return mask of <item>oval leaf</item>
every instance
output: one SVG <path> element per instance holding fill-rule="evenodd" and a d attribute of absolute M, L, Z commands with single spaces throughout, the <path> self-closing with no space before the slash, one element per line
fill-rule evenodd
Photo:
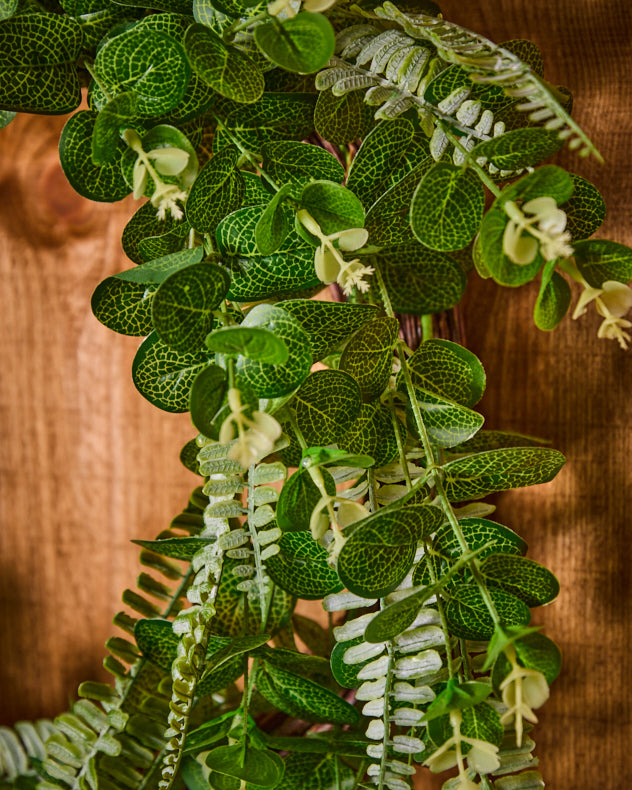
<path fill-rule="evenodd" d="M 311 445 L 324 446 L 334 443 L 342 437 L 358 416 L 361 406 L 361 397 L 358 385 L 349 374 L 335 370 L 320 370 L 310 374 L 298 390 L 293 401 L 298 425 L 307 443 Z"/>
<path fill-rule="evenodd" d="M 334 53 L 335 41 L 335 34 L 330 22 L 320 14 L 301 11 L 295 17 L 281 21 L 275 17 L 270 21 L 254 28 L 254 38 L 258 47 L 271 62 L 289 71 L 305 74 L 312 73 L 323 68 Z"/>
<path fill-rule="evenodd" d="M 357 331 L 345 347 L 340 360 L 339 369 L 350 374 L 358 383 L 363 401 L 369 402 L 378 398 L 387 386 L 392 371 L 393 349 L 399 333 L 399 323 L 395 318 L 383 317 L 369 321 Z"/>
<path fill-rule="evenodd" d="M 332 593 L 340 591 L 343 587 L 337 573 L 329 566 L 327 551 L 314 540 L 309 532 L 286 532 L 279 541 L 280 552 L 266 561 L 266 569 L 272 580 L 288 593 L 307 600 L 319 600 Z"/>

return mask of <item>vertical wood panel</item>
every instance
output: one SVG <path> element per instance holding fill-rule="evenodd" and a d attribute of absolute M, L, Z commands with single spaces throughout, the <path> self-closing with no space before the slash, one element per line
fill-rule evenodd
<path fill-rule="evenodd" d="M 120 233 L 134 206 L 130 200 L 113 206 L 84 202 L 66 184 L 57 161 L 56 143 L 63 120 L 22 116 L 0 134 L 0 270 L 2 274 L 0 329 L 0 686 L 2 723 L 58 713 L 83 679 L 101 677 L 102 646 L 124 587 L 133 585 L 138 568 L 130 537 L 153 537 L 183 505 L 195 479 L 177 464 L 178 448 L 193 434 L 186 417 L 162 414 L 143 400 L 132 387 L 129 367 L 138 341 L 117 336 L 100 326 L 89 313 L 89 295 L 102 278 L 127 266 L 119 245 Z M 596 340 L 597 316 L 565 321 L 553 334 L 537 332 L 530 317 L 538 287 L 509 290 L 472 278 L 464 306 L 469 344 L 487 367 L 489 386 L 482 406 L 489 426 L 545 436 L 568 456 L 569 464 L 552 484 L 499 497 L 497 517 L 529 539 L 530 556 L 556 571 L 563 585 L 559 601 L 536 615 L 564 651 L 564 669 L 535 732 L 543 772 L 551 790 L 596 786 L 616 790 L 632 787 L 628 745 L 630 738 L 630 595 L 627 509 L 631 494 L 632 356 L 609 342 Z M 563 154 L 562 163 L 594 181 L 607 197 L 608 218 L 601 234 L 632 245 L 630 148 L 632 89 L 630 58 L 631 11 L 628 0 L 494 0 L 481 0 L 476 4 L 452 0 L 442 3 L 447 17 L 485 33 L 497 41 L 523 36 L 538 42 L 544 53 L 548 78 L 574 90 L 577 117 L 590 132 L 607 162 L 602 166 Z"/>

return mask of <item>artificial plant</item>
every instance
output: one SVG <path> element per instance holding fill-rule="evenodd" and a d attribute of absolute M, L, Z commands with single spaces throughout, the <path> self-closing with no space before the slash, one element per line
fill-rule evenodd
<path fill-rule="evenodd" d="M 154 14 L 135 4 L 4 5 L 0 34 L 0 85 L 4 112 L 66 112 L 76 108 L 85 82 L 90 106 L 70 117 L 60 141 L 61 164 L 74 188 L 89 199 L 148 198 L 126 226 L 122 244 L 134 266 L 100 284 L 91 301 L 96 317 L 117 332 L 144 337 L 133 365 L 134 382 L 143 395 L 166 412 L 189 411 L 198 436 L 183 449 L 182 462 L 204 479 L 169 530 L 142 544 L 141 561 L 155 573 L 139 576 L 139 591 L 127 590 L 115 622 L 128 635 L 109 639 L 106 666 L 115 677 L 114 686 L 85 682 L 72 709 L 49 724 L 21 725 L 2 739 L 6 784 L 21 787 L 293 788 L 374 786 L 405 790 L 422 764 L 435 771 L 458 766 L 447 788 L 541 788 L 529 729 L 559 669 L 560 654 L 552 640 L 529 625 L 530 609 L 555 599 L 558 584 L 549 570 L 525 557 L 526 545 L 512 530 L 490 519 L 494 507 L 480 501 L 493 492 L 549 481 L 564 463 L 562 455 L 531 438 L 484 430 L 476 407 L 486 383 L 477 357 L 452 341 L 433 337 L 432 315 L 457 305 L 471 269 L 508 287 L 541 279 L 533 318 L 540 329 L 552 330 L 571 306 L 570 277 L 583 288 L 575 315 L 593 303 L 603 319 L 599 333 L 626 346 L 632 255 L 624 245 L 590 238 L 604 218 L 603 200 L 591 183 L 543 162 L 564 144 L 597 154 L 570 116 L 570 95 L 544 82 L 538 50 L 525 40 L 497 45 L 443 21 L 433 3 L 417 7 L 275 3 L 162 3 Z M 331 617 L 329 630 L 293 611 L 297 599 L 322 600 Z M 399 332 L 401 314 L 420 317 L 422 343 Z M 325 727 L 285 730 L 287 717 Z M 335 283 L 325 300 L 310 298 Z"/>

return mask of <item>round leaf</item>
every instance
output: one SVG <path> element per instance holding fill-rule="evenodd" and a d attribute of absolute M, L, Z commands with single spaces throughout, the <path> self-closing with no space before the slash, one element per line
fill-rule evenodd
<path fill-rule="evenodd" d="M 215 364 L 201 370 L 193 381 L 190 394 L 190 411 L 193 424 L 198 431 L 206 436 L 214 436 L 213 422 L 223 402 L 226 389 L 226 371 Z"/>
<path fill-rule="evenodd" d="M 277 503 L 276 514 L 277 526 L 285 532 L 305 531 L 309 530 L 312 512 L 321 497 L 320 491 L 305 468 L 301 468 L 288 478 L 282 489 Z M 321 472 L 324 479 L 326 492 L 331 496 L 336 495 L 336 485 L 334 479 L 324 468 Z"/>
<path fill-rule="evenodd" d="M 334 53 L 335 43 L 335 34 L 330 22 L 320 14 L 301 11 L 297 16 L 282 21 L 275 18 L 264 24 L 257 26 L 254 30 L 254 36 L 257 46 L 271 62 L 289 71 L 306 74 L 315 72 L 324 67 Z"/>
<path fill-rule="evenodd" d="M 334 443 L 345 434 L 359 414 L 361 406 L 361 397 L 358 385 L 349 374 L 335 370 L 320 370 L 310 374 L 297 392 L 293 403 L 296 413 L 297 423 L 308 444 L 322 446 Z"/>
<path fill-rule="evenodd" d="M 362 227 L 364 223 L 364 210 L 360 201 L 351 191 L 339 184 L 329 181 L 320 180 L 309 183 L 304 189 L 301 196 L 301 206 L 309 212 L 319 225 L 322 231 L 326 236 L 346 229 Z"/>
<path fill-rule="evenodd" d="M 450 590 L 451 597 L 448 601 L 445 608 L 445 614 L 450 632 L 460 638 L 472 640 L 490 640 L 494 632 L 494 622 L 477 585 L 459 585 Z M 490 588 L 489 593 L 502 622 L 506 625 L 526 625 L 530 622 L 531 616 L 528 606 L 521 600 L 510 594 L 498 589 Z"/>
<path fill-rule="evenodd" d="M 288 348 L 284 341 L 270 330 L 260 327 L 248 327 L 241 325 L 239 326 L 223 327 L 210 334 L 206 340 L 206 347 L 211 351 L 231 356 L 243 356 L 249 359 L 270 364 L 283 364 L 288 359 Z"/>
<path fill-rule="evenodd" d="M 206 764 L 213 771 L 243 780 L 257 787 L 270 788 L 279 783 L 283 775 L 284 765 L 282 759 L 274 752 L 251 748 L 246 748 L 240 744 L 230 746 L 221 746 L 214 749 L 209 753 L 206 759 Z"/>
<path fill-rule="evenodd" d="M 266 569 L 273 582 L 292 595 L 308 600 L 319 600 L 332 593 L 340 591 L 343 587 L 336 571 L 329 566 L 327 551 L 314 540 L 309 532 L 286 532 L 279 541 L 280 552 L 266 560 Z"/>

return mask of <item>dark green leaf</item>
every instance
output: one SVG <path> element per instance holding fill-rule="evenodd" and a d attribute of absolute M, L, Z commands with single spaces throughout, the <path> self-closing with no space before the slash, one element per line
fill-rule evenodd
<path fill-rule="evenodd" d="M 102 83 L 113 96 L 125 90 L 133 90 L 137 100 L 136 110 L 140 116 L 154 117 L 166 113 L 175 108 L 183 97 L 189 80 L 190 70 L 183 47 L 169 35 L 141 27 L 134 27 L 111 38 L 99 49 L 94 65 L 95 71 Z"/>
<path fill-rule="evenodd" d="M 550 443 L 545 440 L 516 433 L 490 430 L 481 430 L 474 437 L 452 449 L 452 453 L 460 453 L 467 454 L 489 450 L 500 449 L 512 447 L 520 447 L 539 446 Z"/>
<path fill-rule="evenodd" d="M 325 446 L 335 442 L 344 435 L 359 414 L 361 405 L 361 397 L 358 385 L 350 375 L 341 371 L 331 370 L 319 370 L 310 374 L 303 383 L 296 394 L 293 403 L 296 413 L 297 423 L 307 443 L 312 445 Z"/>
<path fill-rule="evenodd" d="M 555 328 L 563 318 L 568 310 L 572 297 L 570 286 L 563 276 L 556 271 L 552 271 L 549 277 L 545 276 L 546 269 L 544 270 L 540 289 L 534 309 L 534 322 L 539 329 L 549 331 Z"/>
<path fill-rule="evenodd" d="M 314 121 L 316 129 L 322 138 L 336 145 L 345 145 L 365 136 L 375 124 L 372 108 L 363 102 L 363 97 L 361 91 L 348 93 L 341 96 L 336 96 L 328 89 L 319 94 L 314 113 Z"/>
<path fill-rule="evenodd" d="M 81 101 L 80 83 L 77 71 L 77 62 L 81 53 L 83 36 L 80 25 L 74 20 L 57 14 L 30 12 L 3 19 L 0 23 L 0 110 L 52 114 L 63 114 L 74 110 Z"/>
<path fill-rule="evenodd" d="M 410 210 L 410 221 L 413 232 L 419 241 L 433 250 L 449 251 L 462 249 L 472 240 L 478 230 L 483 215 L 485 200 L 484 187 L 474 171 L 439 161 L 423 177 L 414 195 Z"/>
<path fill-rule="evenodd" d="M 276 514 L 277 526 L 285 532 L 308 531 L 310 527 L 310 519 L 314 508 L 322 496 L 320 491 L 312 479 L 308 470 L 300 467 L 294 474 L 289 477 L 282 489 L 277 503 Z M 325 469 L 321 471 L 327 493 L 331 496 L 336 495 L 336 486 L 333 478 Z"/>
<path fill-rule="evenodd" d="M 198 431 L 206 436 L 213 435 L 213 422 L 224 400 L 227 383 L 226 370 L 216 365 L 210 365 L 201 370 L 193 381 L 190 394 L 190 410 L 192 423 Z"/>
<path fill-rule="evenodd" d="M 178 560 L 191 561 L 194 555 L 212 541 L 209 539 L 197 537 L 175 537 L 173 538 L 166 538 L 152 541 L 148 540 L 133 540 L 133 542 L 157 554 Z"/>
<path fill-rule="evenodd" d="M 258 221 L 255 230 L 255 238 L 258 250 L 263 255 L 270 255 L 279 249 L 290 232 L 291 226 L 291 214 L 281 201 L 291 192 L 291 188 L 286 185 L 280 189 L 268 204 Z"/>
<path fill-rule="evenodd" d="M 284 777 L 281 783 L 275 790 L 353 790 L 356 784 L 355 777 L 355 771 L 344 763 L 327 755 L 303 753 L 291 753 L 286 759 L 286 769 Z M 339 732 L 332 752 L 337 752 L 342 739 L 342 733 Z M 301 740 L 304 744 L 316 739 L 304 737 L 293 741 Z"/>
<path fill-rule="evenodd" d="M 324 67 L 334 53 L 335 41 L 335 34 L 331 24 L 326 17 L 320 14 L 301 11 L 294 17 L 282 21 L 275 17 L 268 22 L 254 28 L 254 36 L 257 46 L 271 62 L 289 71 L 306 74 L 315 72 Z"/>
<path fill-rule="evenodd" d="M 163 343 L 156 334 L 152 333 L 141 345 L 134 359 L 132 373 L 134 384 L 144 397 L 159 408 L 169 412 L 183 412 L 188 410 L 191 386 L 199 371 L 209 363 L 208 355 L 203 353 L 186 353 L 178 352 Z"/>
<path fill-rule="evenodd" d="M 199 449 L 197 445 L 196 439 L 191 439 L 181 448 L 179 459 L 184 467 L 195 474 L 200 474 L 199 467 L 197 460 L 197 457 Z"/>
<path fill-rule="evenodd" d="M 365 630 L 364 638 L 367 642 L 376 643 L 392 639 L 404 631 L 413 623 L 425 601 L 437 593 L 437 587 L 428 586 L 423 589 L 389 605 L 376 614 Z"/>
<path fill-rule="evenodd" d="M 573 241 L 586 239 L 599 229 L 606 216 L 606 209 L 604 200 L 597 188 L 591 183 L 576 174 L 570 174 L 574 187 L 572 195 L 561 207 L 567 215 L 567 222 L 566 229 L 571 235 Z"/>
<path fill-rule="evenodd" d="M 329 654 L 329 635 L 326 629 L 319 623 L 312 619 L 294 612 L 292 619 L 292 625 L 296 635 L 314 655 L 327 657 Z M 277 525 L 278 523 L 278 505 L 277 507 Z"/>
<path fill-rule="evenodd" d="M 446 492 L 450 500 L 454 502 L 485 497 L 490 493 L 549 482 L 557 474 L 566 460 L 560 452 L 546 448 L 531 447 L 529 448 L 512 448 L 486 451 L 448 462 L 444 467 Z"/>
<path fill-rule="evenodd" d="M 120 145 L 121 131 L 132 125 L 137 108 L 137 102 L 136 95 L 132 92 L 123 92 L 109 101 L 100 111 L 95 122 L 92 141 L 92 163 L 98 166 L 115 163 L 121 157 Z"/>
<path fill-rule="evenodd" d="M 422 721 L 430 722 L 454 710 L 463 710 L 476 706 L 488 697 L 492 690 L 489 684 L 476 681 L 468 681 L 459 683 L 456 679 L 451 678 L 443 691 L 438 694 L 428 707 Z M 502 738 L 502 725 L 501 727 L 501 740 Z"/>
<path fill-rule="evenodd" d="M 279 397 L 290 393 L 304 381 L 308 375 L 311 365 L 311 352 L 308 338 L 296 319 L 280 307 L 261 304 L 250 310 L 240 327 L 245 329 L 254 328 L 265 329 L 274 334 L 286 347 L 288 354 L 287 358 L 280 362 L 261 361 L 261 357 L 239 356 L 236 367 L 237 381 L 243 381 L 261 398 Z M 267 357 L 277 359 L 281 358 L 277 344 L 267 344 Z"/>
<path fill-rule="evenodd" d="M 367 209 L 384 191 L 392 168 L 396 167 L 412 141 L 414 132 L 413 124 L 403 117 L 390 121 L 382 121 L 366 136 L 352 163 L 347 180 L 346 185 L 360 200 Z"/>
<path fill-rule="evenodd" d="M 18 5 L 18 0 L 3 0 L 0 3 L 0 21 L 12 17 L 17 9 Z"/>
<path fill-rule="evenodd" d="M 233 726 L 233 721 L 236 711 L 232 711 L 207 721 L 199 727 L 188 732 L 186 738 L 184 750 L 184 754 L 197 754 L 208 749 L 209 746 L 224 738 Z"/>
<path fill-rule="evenodd" d="M 469 439 L 482 427 L 484 420 L 482 415 L 455 402 L 442 398 L 415 387 L 415 396 L 421 411 L 423 420 L 432 441 L 440 447 L 449 448 L 459 444 Z M 407 411 L 409 430 L 417 431 L 410 407 Z"/>
<path fill-rule="evenodd" d="M 329 683 L 331 679 L 328 659 L 313 655 L 306 654 L 293 650 L 276 647 L 262 646 L 255 654 L 262 657 L 267 665 L 276 667 L 293 672 L 316 682 Z"/>
<path fill-rule="evenodd" d="M 153 299 L 156 292 L 156 286 L 133 282 L 126 282 L 114 277 L 108 277 L 97 286 L 91 298 L 91 304 L 92 312 L 99 321 L 110 329 L 121 334 L 135 336 L 145 336 L 149 334 L 153 327 L 151 315 L 151 308 Z"/>
<path fill-rule="evenodd" d="M 332 674 L 337 683 L 345 688 L 351 689 L 355 689 L 359 688 L 363 681 L 358 678 L 358 673 L 371 659 L 356 663 L 350 664 L 344 662 L 344 655 L 348 648 L 356 646 L 364 642 L 366 638 L 361 635 L 353 639 L 336 643 L 331 652 L 330 661 Z"/>
<path fill-rule="evenodd" d="M 383 466 L 392 462 L 398 457 L 398 449 L 397 438 L 391 417 L 391 412 L 388 408 L 377 402 L 363 403 L 359 416 L 343 437 L 338 440 L 339 447 L 349 452 L 364 455 L 371 457 L 376 468 Z M 401 438 L 405 441 L 407 433 L 406 427 L 397 419 Z"/>
<path fill-rule="evenodd" d="M 0 128 L 4 128 L 16 117 L 17 113 L 10 111 L 0 110 Z"/>
<path fill-rule="evenodd" d="M 414 194 L 425 171 L 424 167 L 418 167 L 406 175 L 398 182 L 381 195 L 371 207 L 367 213 L 365 226 L 369 233 L 369 239 L 372 244 L 388 246 L 403 244 L 413 240 L 413 234 L 410 225 L 410 205 Z"/>
<path fill-rule="evenodd" d="M 252 652 L 268 642 L 271 638 L 269 634 L 259 634 L 255 635 L 245 636 L 233 639 L 210 657 L 206 662 L 202 678 L 202 680 L 216 670 L 221 666 L 235 657 Z"/>
<path fill-rule="evenodd" d="M 318 600 L 331 593 L 339 592 L 343 587 L 336 572 L 329 566 L 327 551 L 314 540 L 309 532 L 286 532 L 279 541 L 280 552 L 266 561 L 266 568 L 272 580 L 283 589 L 291 594 L 307 600 Z"/>
<path fill-rule="evenodd" d="M 381 395 L 388 383 L 392 370 L 393 348 L 399 334 L 399 323 L 395 318 L 381 317 L 372 320 L 363 325 L 353 336 L 345 347 L 340 360 L 339 369 L 352 375 L 360 387 L 362 399 L 366 402 L 373 401 Z"/>
<path fill-rule="evenodd" d="M 253 152 L 258 152 L 265 143 L 282 140 L 303 140 L 313 131 L 313 110 L 316 97 L 311 94 L 301 94 L 265 93 L 258 101 L 246 106 L 236 104 L 226 117 L 222 118 L 223 124 L 240 145 Z M 231 142 L 222 134 L 221 127 L 216 131 L 217 145 L 221 146 Z"/>
<path fill-rule="evenodd" d="M 423 537 L 430 534 L 442 521 L 442 512 L 436 508 L 420 505 L 406 505 L 402 507 L 383 509 L 352 525 L 345 532 L 352 532 L 343 545 L 338 558 L 338 573 L 342 582 L 354 594 L 369 598 L 383 597 L 400 583 L 409 571 L 413 561 L 418 541 Z"/>
<path fill-rule="evenodd" d="M 170 621 L 162 619 L 142 619 L 137 621 L 134 630 L 134 637 L 139 649 L 144 656 L 162 669 L 169 670 L 177 654 L 177 649 L 180 639 L 174 632 Z"/>
<path fill-rule="evenodd" d="M 450 632 L 460 638 L 474 640 L 490 640 L 494 631 L 494 621 L 477 586 L 472 584 L 454 586 L 450 592 L 451 596 L 445 607 L 445 613 Z M 488 591 L 502 622 L 507 625 L 527 625 L 530 621 L 530 611 L 526 604 L 514 596 L 499 589 L 490 588 Z"/>
<path fill-rule="evenodd" d="M 481 564 L 481 571 L 489 584 L 514 595 L 522 600 L 530 607 L 540 606 L 549 603 L 555 599 L 559 593 L 559 583 L 555 576 L 545 567 L 525 557 L 508 555 L 503 553 L 488 555 Z"/>
<path fill-rule="evenodd" d="M 303 190 L 301 197 L 301 205 L 313 218 L 319 225 L 323 233 L 327 235 L 351 228 L 361 228 L 364 223 L 364 210 L 359 200 L 351 191 L 339 184 L 329 181 L 319 180 L 307 184 Z"/>
<path fill-rule="evenodd" d="M 284 768 L 284 762 L 275 752 L 252 748 L 246 748 L 240 744 L 232 746 L 221 746 L 214 749 L 208 754 L 205 761 L 212 771 L 241 779 L 256 787 L 271 788 L 278 784 L 282 779 Z"/>
<path fill-rule="evenodd" d="M 312 180 L 326 180 L 339 183 L 343 180 L 345 173 L 344 168 L 340 162 L 328 151 L 318 146 L 302 142 L 285 141 L 266 143 L 262 148 L 262 166 L 266 173 L 278 184 L 292 184 L 303 185 Z"/>
<path fill-rule="evenodd" d="M 378 308 L 372 305 L 353 304 L 312 300 L 297 299 L 283 302 L 282 307 L 297 319 L 309 337 L 312 352 L 313 362 L 319 361 L 337 348 L 354 332 L 378 314 Z"/>
<path fill-rule="evenodd" d="M 448 309 L 459 301 L 465 289 L 465 276 L 460 265 L 453 259 L 442 253 L 430 250 L 419 244 L 413 243 L 397 246 L 381 251 L 377 258 L 385 285 L 395 312 L 417 315 L 440 312 Z"/>
<path fill-rule="evenodd" d="M 494 552 L 501 553 L 505 555 L 521 555 L 526 553 L 527 545 L 525 541 L 508 527 L 486 519 L 474 517 L 461 519 L 459 523 L 464 537 L 470 551 L 481 551 L 478 555 L 480 561 Z M 459 559 L 462 554 L 462 548 L 451 526 L 447 525 L 436 533 L 433 544 L 433 550 L 441 556 L 454 560 Z"/>
<path fill-rule="evenodd" d="M 245 193 L 245 186 L 241 173 L 235 168 L 240 153 L 235 146 L 230 145 L 217 152 L 202 169 L 192 186 L 186 204 L 186 212 L 189 223 L 201 233 L 213 233 L 221 219 L 240 207 Z"/>
<path fill-rule="evenodd" d="M 318 723 L 355 724 L 360 716 L 354 707 L 333 692 L 305 678 L 270 664 L 266 660 L 263 671 L 259 673 L 256 683 L 258 689 L 265 698 L 283 712 L 293 717 Z"/>
<path fill-rule="evenodd" d="M 211 351 L 230 356 L 243 356 L 250 359 L 271 364 L 282 364 L 288 359 L 288 348 L 284 341 L 271 331 L 261 327 L 230 326 L 218 329 L 207 337 L 206 347 Z"/>
<path fill-rule="evenodd" d="M 264 79 L 263 74 L 255 62 L 235 46 L 225 43 L 220 36 L 202 24 L 192 24 L 185 34 L 184 44 L 192 67 L 202 80 L 223 96 L 240 103 L 251 103 L 257 101 L 264 92 Z"/>
<path fill-rule="evenodd" d="M 628 246 L 607 240 L 599 239 L 592 239 L 574 243 L 574 260 L 580 272 L 590 286 L 600 289 L 605 281 L 615 281 L 627 284 L 632 278 L 632 249 Z"/>
<path fill-rule="evenodd" d="M 423 342 L 407 362 L 413 383 L 428 392 L 470 408 L 478 402 L 484 393 L 486 380 L 484 369 L 478 358 L 471 352 L 462 346 L 447 340 L 434 338 Z"/>
<path fill-rule="evenodd" d="M 361 757 L 366 754 L 367 741 L 349 731 L 331 731 L 315 734 L 309 733 L 304 736 L 294 737 L 274 736 L 262 733 L 265 743 L 271 748 L 292 753 L 286 760 L 286 774 L 283 781 L 284 787 L 287 777 L 287 761 L 294 755 L 319 755 L 325 766 L 330 765 L 334 774 L 334 761 L 326 756 L 337 754 L 342 756 Z M 347 787 L 345 769 L 354 775 L 343 762 L 340 766 L 345 782 L 342 787 Z M 310 778 L 309 787 L 321 787 Z M 327 783 L 323 786 L 323 790 L 328 790 L 333 786 Z M 290 784 L 291 790 L 295 790 L 296 784 Z M 353 788 L 353 782 L 349 790 Z"/>
<path fill-rule="evenodd" d="M 165 220 L 158 220 L 155 207 L 148 202 L 142 206 L 132 217 L 125 227 L 122 237 L 122 246 L 127 256 L 135 263 L 140 265 L 147 261 L 151 261 L 183 249 L 184 241 L 189 234 L 190 226 L 188 222 L 174 220 L 169 213 Z"/>
<path fill-rule="evenodd" d="M 303 450 L 302 466 L 306 467 L 323 466 L 329 464 L 335 466 L 345 466 L 361 468 L 368 468 L 373 465 L 373 459 L 363 454 L 350 454 L 346 451 L 341 449 L 329 447 L 310 447 Z"/>
<path fill-rule="evenodd" d="M 117 279 L 146 285 L 162 283 L 165 279 L 178 270 L 201 262 L 204 256 L 204 248 L 199 246 L 194 248 L 184 250 L 161 257 L 115 275 Z"/>
<path fill-rule="evenodd" d="M 563 147 L 565 141 L 560 139 L 557 131 L 543 128 L 532 127 L 513 130 L 478 144 L 472 151 L 470 157 L 475 160 L 483 156 L 499 169 L 508 171 L 517 170 L 527 167 L 533 167 L 554 154 Z"/>
<path fill-rule="evenodd" d="M 208 778 L 207 780 L 204 770 L 201 764 L 191 756 L 185 756 L 182 760 L 180 770 L 182 777 L 186 784 L 187 790 L 208 790 L 209 786 Z"/>
<path fill-rule="evenodd" d="M 92 161 L 92 138 L 98 113 L 90 111 L 81 111 L 72 116 L 66 123 L 62 132 L 59 145 L 60 161 L 65 174 L 74 189 L 84 197 L 95 201 L 112 202 L 123 199 L 131 190 L 124 178 L 118 162 L 101 166 L 94 165 Z M 118 156 L 121 157 L 126 148 L 125 144 L 120 138 L 117 145 Z"/>
<path fill-rule="evenodd" d="M 176 351 L 194 353 L 200 350 L 214 322 L 213 311 L 220 305 L 228 290 L 230 281 L 224 268 L 211 263 L 198 263 L 178 270 L 165 279 L 159 287 L 152 301 L 152 320 L 156 331 L 162 341 Z"/>

